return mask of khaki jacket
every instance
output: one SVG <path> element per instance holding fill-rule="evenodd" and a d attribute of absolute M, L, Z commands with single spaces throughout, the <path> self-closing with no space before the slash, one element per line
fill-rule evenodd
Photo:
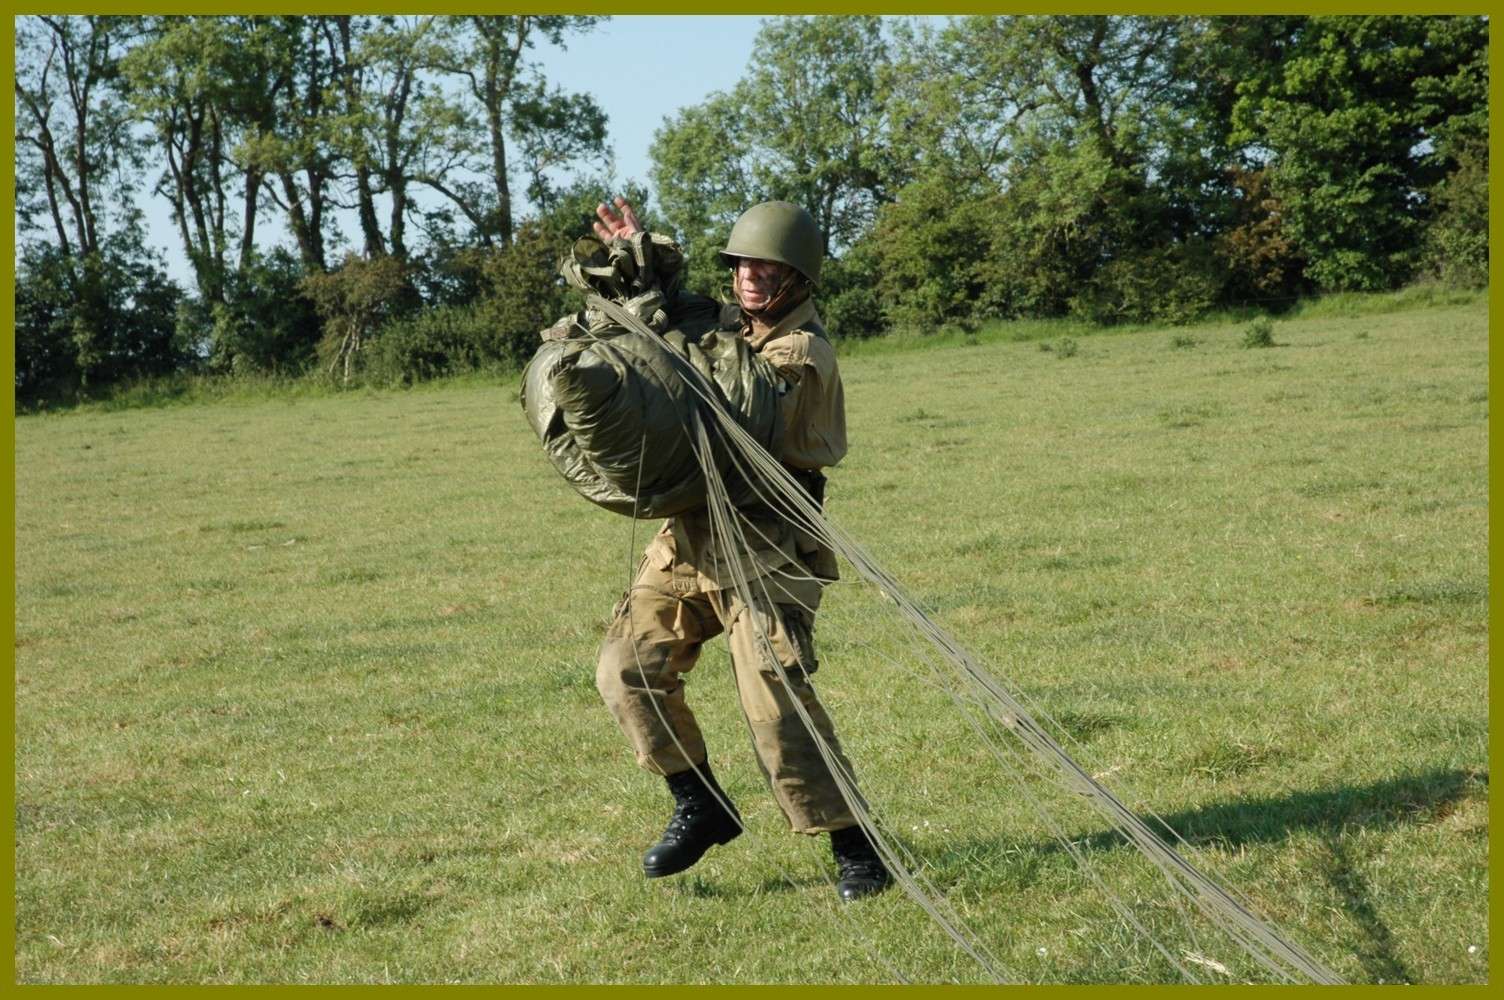
<path fill-rule="evenodd" d="M 848 451 L 843 389 L 833 348 L 823 334 L 810 331 L 820 329 L 820 321 L 812 300 L 806 300 L 771 327 L 753 326 L 743 332 L 750 344 L 775 366 L 789 383 L 789 391 L 781 398 L 780 407 L 785 432 L 781 460 L 796 468 L 818 470 L 836 465 Z"/>
<path fill-rule="evenodd" d="M 806 299 L 771 327 L 749 326 L 742 329 L 750 344 L 776 367 L 789 385 L 779 402 L 784 431 L 782 462 L 799 469 L 818 470 L 836 465 L 847 453 L 844 394 L 833 348 L 824 336 L 814 302 Z M 785 602 L 818 606 L 820 583 L 793 579 L 812 573 L 826 582 L 839 577 L 833 553 L 772 512 L 748 512 L 748 553 L 753 573 L 778 579 L 790 592 Z M 646 558 L 673 572 L 675 589 L 685 593 L 733 589 L 733 572 L 714 561 L 708 514 L 698 511 L 670 519 L 647 548 Z"/>

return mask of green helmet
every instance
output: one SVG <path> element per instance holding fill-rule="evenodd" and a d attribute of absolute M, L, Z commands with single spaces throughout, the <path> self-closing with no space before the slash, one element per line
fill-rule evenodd
<path fill-rule="evenodd" d="M 719 257 L 727 267 L 734 267 L 738 257 L 777 261 L 793 267 L 813 284 L 817 284 L 823 255 L 823 240 L 815 220 L 804 208 L 785 201 L 769 201 L 752 206 L 741 215 L 733 226 L 726 246 Z"/>

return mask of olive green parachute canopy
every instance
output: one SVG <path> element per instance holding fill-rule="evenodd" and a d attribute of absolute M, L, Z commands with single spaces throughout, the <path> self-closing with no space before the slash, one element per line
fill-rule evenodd
<path fill-rule="evenodd" d="M 614 240 L 609 246 L 588 237 L 578 241 L 560 269 L 568 282 L 589 292 L 590 307 L 552 327 L 523 374 L 522 407 L 556 469 L 585 499 L 618 513 L 645 518 L 668 517 L 704 506 L 706 483 L 690 435 L 702 404 L 682 375 L 686 364 L 706 375 L 721 395 L 721 402 L 759 443 L 776 454 L 782 431 L 777 406 L 781 381 L 775 369 L 735 333 L 716 330 L 719 308 L 712 301 L 679 294 L 678 278 L 683 256 L 667 238 L 638 234 L 629 240 Z M 606 313 L 605 298 L 663 335 L 663 343 L 621 326 Z M 748 490 L 723 448 L 716 462 L 733 490 L 747 498 Z"/>

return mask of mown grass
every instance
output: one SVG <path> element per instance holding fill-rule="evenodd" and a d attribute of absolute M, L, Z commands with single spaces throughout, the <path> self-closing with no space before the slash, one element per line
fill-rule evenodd
<path fill-rule="evenodd" d="M 637 770 L 592 687 L 595 644 L 648 530 L 577 499 L 551 470 L 517 410 L 515 383 L 468 382 L 424 391 L 242 398 L 223 404 L 19 417 L 16 434 L 16 964 L 22 982 L 769 982 L 976 981 L 985 977 L 900 892 L 841 909 L 830 892 L 825 844 L 788 834 L 753 765 L 720 646 L 708 650 L 690 686 L 718 771 L 751 831 L 680 877 L 647 883 L 636 865 L 668 814 L 662 784 Z M 1001 340 L 947 350 L 856 349 L 844 361 L 854 451 L 832 478 L 830 508 L 929 608 L 1049 718 L 1087 769 L 1187 838 L 1185 852 L 1352 982 L 1486 982 L 1488 962 L 1487 312 L 1479 300 L 1385 315 L 1305 315 L 1274 324 L 1275 349 L 1243 350 L 1241 321 L 1080 339 L 1073 356 Z M 1014 979 L 1048 982 L 1161 981 L 1173 971 L 1125 929 L 960 720 L 944 688 L 907 669 L 902 638 L 872 615 L 878 601 L 850 580 L 831 589 L 820 624 L 821 688 L 877 809 Z M 1152 877 L 1082 809 L 1056 813 L 1106 883 L 1171 932 Z M 1235 979 L 1254 972 L 1219 950 Z"/>

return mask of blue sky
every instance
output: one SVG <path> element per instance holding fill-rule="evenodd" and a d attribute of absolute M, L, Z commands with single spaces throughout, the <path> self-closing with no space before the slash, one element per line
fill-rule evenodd
<path fill-rule="evenodd" d="M 567 89 L 591 93 L 609 117 L 610 141 L 616 154 L 618 178 L 648 180 L 648 148 L 654 131 L 673 111 L 702 102 L 711 92 L 729 89 L 746 74 L 755 36 L 764 18 L 738 15 L 694 15 L 660 16 L 631 15 L 614 17 L 589 34 L 569 39 L 566 52 L 551 48 L 535 51 L 549 78 Z"/>

